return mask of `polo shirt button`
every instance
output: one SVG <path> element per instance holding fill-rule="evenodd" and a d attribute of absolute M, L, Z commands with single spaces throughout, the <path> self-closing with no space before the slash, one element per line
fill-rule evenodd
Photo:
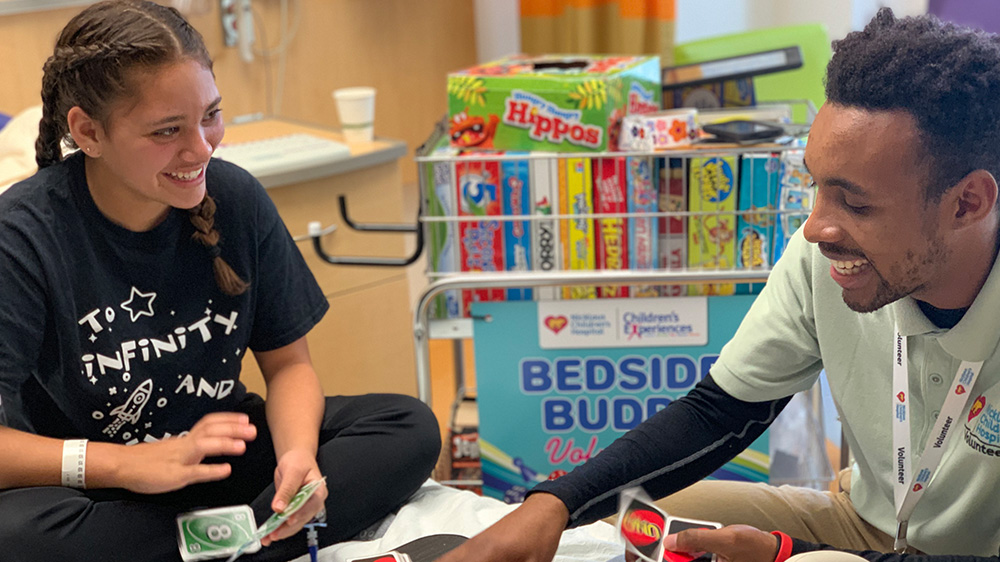
<path fill-rule="evenodd" d="M 932 417 L 936 419 L 940 414 L 940 410 L 936 410 L 932 412 Z"/>
<path fill-rule="evenodd" d="M 929 376 L 931 382 L 936 385 L 941 385 L 944 381 L 943 377 L 940 374 L 934 373 Z"/>

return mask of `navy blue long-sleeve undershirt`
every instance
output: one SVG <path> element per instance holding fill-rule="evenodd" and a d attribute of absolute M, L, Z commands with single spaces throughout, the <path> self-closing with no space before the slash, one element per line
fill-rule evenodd
<path fill-rule="evenodd" d="M 746 448 L 770 425 L 789 401 L 790 397 L 764 402 L 744 402 L 728 394 L 708 374 L 694 389 L 615 441 L 597 456 L 559 479 L 540 483 L 531 491 L 552 493 L 565 503 L 570 513 L 569 527 L 590 523 L 612 514 L 617 510 L 618 495 L 625 488 L 641 486 L 654 498 L 665 497 L 709 475 Z"/>

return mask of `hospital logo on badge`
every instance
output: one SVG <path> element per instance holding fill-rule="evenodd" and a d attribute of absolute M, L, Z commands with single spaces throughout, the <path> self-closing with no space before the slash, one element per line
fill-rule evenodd
<path fill-rule="evenodd" d="M 970 408 L 968 419 L 964 429 L 964 441 L 971 449 L 988 457 L 1000 458 L 1000 412 L 994 404 L 988 403 L 984 395 L 979 395 Z"/>
<path fill-rule="evenodd" d="M 905 402 L 905 393 L 902 391 L 896 395 L 897 399 L 901 402 Z"/>
<path fill-rule="evenodd" d="M 973 403 L 970 409 L 968 420 L 970 422 L 977 416 L 981 413 L 985 405 L 985 400 L 984 396 L 980 395 Z"/>
<path fill-rule="evenodd" d="M 924 487 L 920 484 L 918 483 L 913 486 L 913 492 L 919 492 Z"/>
<path fill-rule="evenodd" d="M 966 391 L 965 387 L 961 384 L 960 384 L 956 386 L 955 393 L 957 395 L 961 395 L 965 393 L 966 393 Z"/>

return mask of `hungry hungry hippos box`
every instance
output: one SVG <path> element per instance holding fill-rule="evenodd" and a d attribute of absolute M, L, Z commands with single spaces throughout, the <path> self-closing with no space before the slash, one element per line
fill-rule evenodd
<path fill-rule="evenodd" d="M 659 57 L 653 56 L 546 55 L 537 57 L 515 55 L 503 59 L 449 74 L 448 82 L 450 142 L 453 146 L 466 149 L 544 150 L 570 152 L 616 150 L 619 126 L 625 115 L 659 111 L 661 98 Z"/>

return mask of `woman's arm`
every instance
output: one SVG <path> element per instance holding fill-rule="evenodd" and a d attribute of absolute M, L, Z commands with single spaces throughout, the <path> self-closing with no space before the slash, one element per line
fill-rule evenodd
<path fill-rule="evenodd" d="M 255 439 L 256 431 L 245 414 L 231 413 L 213 413 L 201 419 L 187 435 L 158 442 L 128 446 L 89 441 L 86 449 L 85 480 L 87 489 L 116 487 L 147 494 L 169 492 L 195 483 L 219 480 L 230 476 L 230 464 L 205 464 L 201 462 L 205 457 L 222 455 L 237 456 L 246 451 L 246 442 Z M 61 486 L 62 454 L 63 441 L 0 426 L 0 489 L 39 486 Z"/>
<path fill-rule="evenodd" d="M 312 365 L 305 336 L 292 343 L 267 352 L 254 352 L 267 386 L 266 415 L 274 444 L 277 463 L 275 478 L 276 493 L 271 506 L 274 511 L 281 512 L 301 486 L 322 477 L 316 461 L 320 426 L 324 412 L 325 402 L 322 389 Z M 320 488 L 307 504 L 282 526 L 262 541 L 266 544 L 293 535 L 322 508 L 327 492 L 325 486 Z"/>

